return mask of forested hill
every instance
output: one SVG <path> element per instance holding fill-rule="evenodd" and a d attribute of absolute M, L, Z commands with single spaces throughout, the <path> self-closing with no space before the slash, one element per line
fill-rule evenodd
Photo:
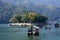
<path fill-rule="evenodd" d="M 14 5 L 3 2 L 0 0 L 0 23 L 7 23 L 9 18 L 12 16 L 12 12 L 14 11 L 16 7 Z"/>
<path fill-rule="evenodd" d="M 17 14 L 21 14 L 23 12 L 33 11 L 44 15 L 48 17 L 50 21 L 51 19 L 51 21 L 54 20 L 58 20 L 60 17 L 60 7 L 53 6 L 49 5 L 44 5 L 42 4 L 36 5 L 36 3 L 30 1 L 26 3 L 24 3 L 20 1 L 20 4 L 16 5 L 14 5 L 14 4 L 3 1 L 0 0 L 0 23 L 8 23 L 10 18 L 13 16 L 11 15 Z M 16 4 L 16 3 L 15 2 L 15 4 Z"/>

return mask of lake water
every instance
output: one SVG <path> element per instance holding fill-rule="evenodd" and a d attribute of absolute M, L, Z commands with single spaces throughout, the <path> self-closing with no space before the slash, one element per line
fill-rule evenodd
<path fill-rule="evenodd" d="M 57 28 L 47 29 L 41 29 L 39 30 L 40 34 L 39 36 L 28 36 L 27 33 L 28 29 L 27 31 L 28 28 L 22 28 L 14 27 L 14 28 L 9 26 L 8 24 L 0 24 L 0 40 L 60 40 L 60 28 L 55 29 Z"/>

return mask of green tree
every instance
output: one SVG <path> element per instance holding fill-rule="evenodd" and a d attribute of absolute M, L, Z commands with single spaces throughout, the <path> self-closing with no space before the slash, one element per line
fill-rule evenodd
<path fill-rule="evenodd" d="M 9 21 L 11 23 L 15 23 L 19 21 L 16 19 L 16 18 L 12 17 Z"/>
<path fill-rule="evenodd" d="M 36 23 L 45 23 L 48 18 L 44 16 L 34 12 L 27 12 L 25 13 L 24 11 L 23 13 L 19 15 L 20 14 L 17 14 L 13 15 L 13 16 L 10 20 L 10 22 L 24 22 L 27 23 L 25 22 Z"/>
<path fill-rule="evenodd" d="M 38 14 L 35 16 L 34 23 L 42 23 L 46 22 L 46 21 L 48 18 L 42 15 Z"/>
<path fill-rule="evenodd" d="M 21 22 L 21 16 L 17 14 L 13 15 L 13 17 L 8 21 L 13 23 L 17 22 Z"/>
<path fill-rule="evenodd" d="M 27 15 L 21 15 L 22 18 L 21 19 L 22 22 L 27 22 L 28 18 L 27 19 Z"/>
<path fill-rule="evenodd" d="M 35 19 L 36 13 L 32 12 L 29 12 L 28 14 L 28 18 L 30 22 L 30 23 Z"/>

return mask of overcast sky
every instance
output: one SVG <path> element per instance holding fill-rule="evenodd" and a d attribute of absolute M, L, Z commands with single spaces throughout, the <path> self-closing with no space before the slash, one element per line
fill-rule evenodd
<path fill-rule="evenodd" d="M 14 4 L 14 3 L 19 4 L 21 1 L 21 3 L 26 2 L 24 3 L 29 2 L 34 2 L 36 4 L 41 4 L 48 5 L 59 6 L 60 8 L 60 0 L 1 0 L 7 2 Z"/>

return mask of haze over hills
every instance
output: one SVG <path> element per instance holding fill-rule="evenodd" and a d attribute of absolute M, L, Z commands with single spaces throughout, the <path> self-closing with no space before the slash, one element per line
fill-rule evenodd
<path fill-rule="evenodd" d="M 7 2 L 8 3 L 15 4 L 13 5 L 25 4 L 30 2 L 34 2 L 33 3 L 38 5 L 39 4 L 49 5 L 60 6 L 60 0 L 1 0 Z"/>
<path fill-rule="evenodd" d="M 36 1 L 30 0 L 31 1 L 27 0 L 8 0 L 10 1 L 6 0 L 0 0 L 0 23 L 8 23 L 10 18 L 13 16 L 11 15 L 17 14 L 21 14 L 23 12 L 34 11 L 34 12 L 42 14 L 48 17 L 50 21 L 58 20 L 60 17 L 60 7 L 58 7 L 54 5 L 53 6 L 51 5 L 47 5 L 39 3 L 39 1 L 35 0 Z"/>

